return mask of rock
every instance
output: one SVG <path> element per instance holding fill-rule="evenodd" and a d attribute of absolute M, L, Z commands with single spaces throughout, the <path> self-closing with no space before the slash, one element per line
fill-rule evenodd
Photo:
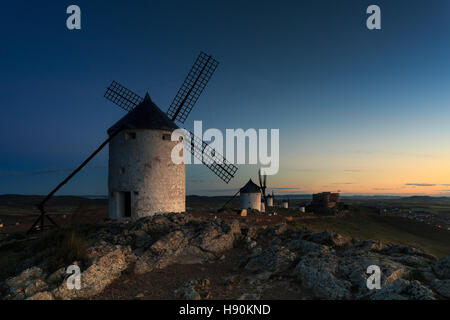
<path fill-rule="evenodd" d="M 138 257 L 134 265 L 133 272 L 136 274 L 144 274 L 150 272 L 154 270 L 154 265 L 153 261 L 150 260 L 150 258 L 146 258 L 143 256 L 139 257 Z"/>
<path fill-rule="evenodd" d="M 66 271 L 64 267 L 62 267 L 51 274 L 47 277 L 46 282 L 51 285 L 59 285 L 63 280 L 66 274 Z"/>
<path fill-rule="evenodd" d="M 247 237 L 246 240 L 246 245 L 247 249 L 251 250 L 252 249 L 256 247 L 257 246 L 257 242 L 253 240 L 250 239 L 252 238 Z"/>
<path fill-rule="evenodd" d="M 241 230 L 243 231 L 242 234 L 247 237 L 251 239 L 257 239 L 258 233 L 259 228 L 255 226 L 251 226 Z"/>
<path fill-rule="evenodd" d="M 144 294 L 142 293 L 140 293 L 136 295 L 135 298 L 136 298 L 140 299 L 144 297 Z"/>
<path fill-rule="evenodd" d="M 435 256 L 426 253 L 419 247 L 403 245 L 395 245 L 383 251 L 386 254 L 392 255 L 395 254 L 408 255 L 419 256 L 424 257 L 430 260 L 437 260 Z"/>
<path fill-rule="evenodd" d="M 200 300 L 201 298 L 200 294 L 191 286 L 189 285 L 184 285 L 175 291 L 175 295 L 179 298 L 186 300 Z"/>
<path fill-rule="evenodd" d="M 34 280 L 26 287 L 25 291 L 25 295 L 28 297 L 30 297 L 41 291 L 43 291 L 47 289 L 48 285 L 43 281 L 39 279 L 35 280 Z"/>
<path fill-rule="evenodd" d="M 403 268 L 400 268 L 394 271 L 385 279 L 384 284 L 388 284 L 397 280 L 409 274 L 409 272 L 408 270 Z"/>
<path fill-rule="evenodd" d="M 135 247 L 137 248 L 141 248 L 145 249 L 149 247 L 152 243 L 152 237 L 142 230 L 138 230 L 135 234 Z"/>
<path fill-rule="evenodd" d="M 276 273 L 284 272 L 290 268 L 294 264 L 296 257 L 295 253 L 292 252 L 285 247 L 274 246 L 264 250 L 259 254 L 250 259 L 248 263 L 246 264 L 245 269 L 253 271 L 270 271 Z"/>
<path fill-rule="evenodd" d="M 9 286 L 11 291 L 14 291 L 20 288 L 21 289 L 26 289 L 24 288 L 28 286 L 27 285 L 26 283 L 30 281 L 39 279 L 43 276 L 43 272 L 41 268 L 37 267 L 32 267 L 23 271 L 19 276 L 11 278 L 7 280 L 6 281 L 7 286 Z"/>
<path fill-rule="evenodd" d="M 314 294 L 319 298 L 326 299 L 348 299 L 351 295 L 349 290 L 351 287 L 351 283 L 345 280 L 338 279 L 335 275 L 339 264 L 337 257 L 330 254 L 318 254 L 312 253 L 303 257 L 295 267 L 294 274 L 303 285 L 313 290 Z"/>
<path fill-rule="evenodd" d="M 330 248 L 327 246 L 304 240 L 298 239 L 297 240 L 293 240 L 288 243 L 286 245 L 288 249 L 299 254 L 299 255 L 303 255 L 307 254 L 311 252 L 318 252 L 325 253 L 330 252 Z"/>
<path fill-rule="evenodd" d="M 250 276 L 247 278 L 248 283 L 253 285 L 254 284 L 258 284 L 269 279 L 273 274 L 272 272 L 268 271 L 260 273 Z"/>
<path fill-rule="evenodd" d="M 26 299 L 29 300 L 54 300 L 54 299 L 53 295 L 49 292 L 48 291 L 45 291 L 37 293 L 36 294 Z"/>
<path fill-rule="evenodd" d="M 67 280 L 63 282 L 61 286 L 60 286 L 52 292 L 56 299 L 71 299 L 80 298 L 85 299 L 95 295 L 101 293 L 106 286 L 107 286 L 120 276 L 122 272 L 128 267 L 127 256 L 131 252 L 130 248 L 123 249 L 118 247 L 117 249 L 101 257 L 91 265 L 88 269 L 81 273 L 81 290 L 73 289 L 71 290 L 67 288 Z"/>
<path fill-rule="evenodd" d="M 193 238 L 192 244 L 197 246 L 201 249 L 216 254 L 233 248 L 236 239 L 241 236 L 241 231 L 238 220 L 233 220 L 230 225 L 223 222 L 219 224 L 213 223 L 208 223 L 202 231 L 203 232 L 194 239 Z"/>
<path fill-rule="evenodd" d="M 319 244 L 331 246 L 341 247 L 345 246 L 349 244 L 349 241 L 345 239 L 342 235 L 336 233 L 332 233 L 327 231 L 325 231 L 320 233 L 316 233 L 312 234 L 309 238 L 305 239 Z"/>
<path fill-rule="evenodd" d="M 238 300 L 258 300 L 260 299 L 260 295 L 252 293 L 245 293 L 239 297 Z"/>
<path fill-rule="evenodd" d="M 417 280 L 411 281 L 406 280 L 402 279 L 398 279 L 388 284 L 383 286 L 380 290 L 376 290 L 370 297 L 371 300 L 435 300 L 435 294 L 428 288 L 424 286 Z"/>
<path fill-rule="evenodd" d="M 365 240 L 361 241 L 353 239 L 352 239 L 351 243 L 354 244 L 346 249 L 344 254 L 349 255 L 357 255 L 362 254 L 362 253 L 371 251 L 374 252 L 381 252 L 381 251 L 389 249 L 391 246 L 388 244 L 383 243 L 379 241 L 369 240 Z"/>
<path fill-rule="evenodd" d="M 443 280 L 436 279 L 432 282 L 432 286 L 435 291 L 440 295 L 448 299 L 450 299 L 450 281 L 449 279 Z"/>
<path fill-rule="evenodd" d="M 177 230 L 177 231 L 172 232 L 163 236 L 152 245 L 149 249 L 157 255 L 168 254 L 172 254 L 181 248 L 187 245 L 188 241 L 182 231 Z"/>
<path fill-rule="evenodd" d="M 239 278 L 237 275 L 230 275 L 232 276 L 225 277 L 223 281 L 223 284 L 226 285 L 231 285 L 237 283 Z"/>
<path fill-rule="evenodd" d="M 274 235 L 280 235 L 286 232 L 288 229 L 287 225 L 284 223 L 271 227 L 269 227 L 264 230 L 264 233 Z"/>
<path fill-rule="evenodd" d="M 438 277 L 438 278 L 443 279 L 450 279 L 450 256 L 447 256 L 437 260 L 433 266 L 433 270 Z"/>

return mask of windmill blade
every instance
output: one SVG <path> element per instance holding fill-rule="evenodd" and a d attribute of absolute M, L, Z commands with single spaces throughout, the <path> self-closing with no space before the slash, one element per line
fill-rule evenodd
<path fill-rule="evenodd" d="M 219 153 L 212 148 L 206 143 L 189 131 L 190 135 L 190 143 L 185 144 L 188 150 L 198 159 L 202 161 L 205 166 L 209 168 L 209 169 L 226 183 L 228 184 L 230 180 L 234 177 L 236 172 L 238 168 L 226 160 L 224 156 Z"/>
<path fill-rule="evenodd" d="M 258 169 L 258 174 L 260 187 L 262 190 L 263 185 L 262 182 L 261 173 L 261 169 Z"/>
<path fill-rule="evenodd" d="M 167 112 L 168 116 L 174 121 L 184 123 L 189 114 L 215 71 L 218 65 L 218 61 L 201 51 L 195 62 L 175 97 L 174 98 Z"/>
<path fill-rule="evenodd" d="M 128 112 L 130 111 L 141 102 L 143 101 L 143 98 L 127 88 L 115 81 L 113 81 L 106 91 L 104 95 L 105 98 L 111 101 Z"/>

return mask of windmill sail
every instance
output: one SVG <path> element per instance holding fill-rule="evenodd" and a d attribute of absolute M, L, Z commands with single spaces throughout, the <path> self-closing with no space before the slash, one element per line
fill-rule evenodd
<path fill-rule="evenodd" d="M 201 52 L 194 63 L 191 69 L 168 109 L 167 114 L 173 121 L 177 121 L 181 123 L 184 123 L 189 114 L 215 71 L 218 65 L 218 61 L 203 52 Z"/>
<path fill-rule="evenodd" d="M 224 156 L 211 147 L 205 142 L 199 138 L 189 131 L 190 135 L 190 143 L 186 143 L 187 152 L 189 152 L 198 159 L 221 179 L 228 184 L 229 182 L 234 176 L 238 168 L 234 165 L 227 161 Z"/>
<path fill-rule="evenodd" d="M 127 111 L 131 111 L 134 107 L 143 101 L 143 98 L 138 95 L 117 82 L 113 81 L 106 91 L 104 97 L 117 105 Z"/>

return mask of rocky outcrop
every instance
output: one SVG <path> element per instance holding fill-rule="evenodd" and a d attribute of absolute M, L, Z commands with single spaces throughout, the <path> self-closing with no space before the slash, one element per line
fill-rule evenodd
<path fill-rule="evenodd" d="M 56 299 L 77 299 L 88 298 L 99 293 L 114 280 L 118 278 L 121 274 L 128 266 L 127 257 L 130 253 L 129 248 L 124 249 L 118 248 L 113 251 L 101 257 L 82 273 L 81 274 L 81 289 L 70 289 L 67 285 L 67 279 L 57 288 L 51 292 Z"/>
<path fill-rule="evenodd" d="M 434 300 L 436 297 L 433 291 L 423 285 L 417 280 L 411 281 L 406 280 L 402 279 L 398 279 L 384 286 L 379 290 L 370 295 L 370 299 L 375 300 Z"/>
<path fill-rule="evenodd" d="M 167 213 L 140 219 L 136 221 L 112 221 L 104 223 L 90 238 L 92 245 L 88 251 L 89 260 L 88 265 L 81 273 L 81 289 L 69 289 L 67 285 L 68 277 L 64 267 L 57 270 L 49 270 L 49 276 L 40 266 L 27 269 L 17 276 L 9 279 L 0 285 L 0 295 L 6 299 L 83 299 L 91 297 L 100 293 L 126 270 L 140 274 L 164 268 L 173 263 L 202 263 L 219 259 L 222 252 L 232 249 L 236 242 L 241 236 L 241 229 L 237 220 L 227 223 L 218 219 L 204 221 L 193 219 L 191 215 Z"/>
<path fill-rule="evenodd" d="M 281 273 L 287 271 L 293 264 L 296 258 L 296 254 L 292 252 L 285 247 L 275 246 L 264 250 L 259 254 L 251 258 L 246 265 L 245 269 L 252 271 L 260 272 L 265 271 L 269 271 L 273 273 Z"/>
<path fill-rule="evenodd" d="M 351 284 L 349 281 L 337 278 L 338 264 L 338 258 L 332 254 L 313 253 L 303 256 L 295 268 L 294 274 L 303 285 L 313 290 L 317 297 L 323 299 L 343 299 L 350 298 L 351 294 L 350 292 Z"/>
<path fill-rule="evenodd" d="M 438 260 L 421 249 L 413 246 L 387 244 L 378 241 L 353 239 L 349 241 L 337 233 L 325 231 L 317 233 L 310 230 L 291 230 L 285 223 L 270 227 L 242 226 L 237 220 L 229 221 L 218 219 L 194 219 L 191 215 L 170 213 L 140 219 L 136 221 L 112 221 L 103 223 L 89 238 L 88 258 L 81 271 L 81 289 L 68 289 L 65 265 L 55 270 L 49 270 L 44 264 L 25 269 L 16 276 L 0 283 L 0 299 L 50 300 L 55 299 L 87 299 L 100 293 L 125 272 L 140 274 L 162 269 L 172 264 L 197 264 L 223 261 L 225 252 L 238 246 L 243 257 L 233 270 L 250 286 L 270 285 L 273 281 L 281 280 L 311 291 L 314 299 L 450 299 L 450 256 Z M 209 299 L 209 280 L 190 280 L 174 292 L 177 298 L 184 299 Z M 381 271 L 381 289 L 368 290 L 367 285 L 367 267 L 377 265 Z M 260 292 L 235 296 L 244 299 L 260 299 Z M 225 281 L 227 286 L 236 282 L 236 276 Z"/>
<path fill-rule="evenodd" d="M 447 256 L 435 262 L 435 264 L 433 266 L 433 270 L 437 276 L 441 279 L 450 279 L 450 256 Z"/>

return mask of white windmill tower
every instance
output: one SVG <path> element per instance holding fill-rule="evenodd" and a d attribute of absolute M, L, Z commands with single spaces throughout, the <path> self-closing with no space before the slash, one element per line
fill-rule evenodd
<path fill-rule="evenodd" d="M 240 208 L 243 209 L 255 209 L 260 211 L 261 209 L 261 190 L 259 186 L 257 185 L 250 179 L 245 186 L 244 186 L 239 190 L 240 196 Z"/>
<path fill-rule="evenodd" d="M 150 215 L 161 212 L 185 212 L 185 163 L 174 164 L 171 158 L 171 151 L 178 142 L 171 140 L 171 132 L 179 127 L 163 112 L 154 104 L 147 93 L 143 101 L 108 130 L 108 134 L 114 133 L 117 129 L 122 128 L 121 132 L 110 142 L 109 155 L 108 187 L 109 191 L 109 215 L 111 219 L 133 216 L 137 217 Z"/>

